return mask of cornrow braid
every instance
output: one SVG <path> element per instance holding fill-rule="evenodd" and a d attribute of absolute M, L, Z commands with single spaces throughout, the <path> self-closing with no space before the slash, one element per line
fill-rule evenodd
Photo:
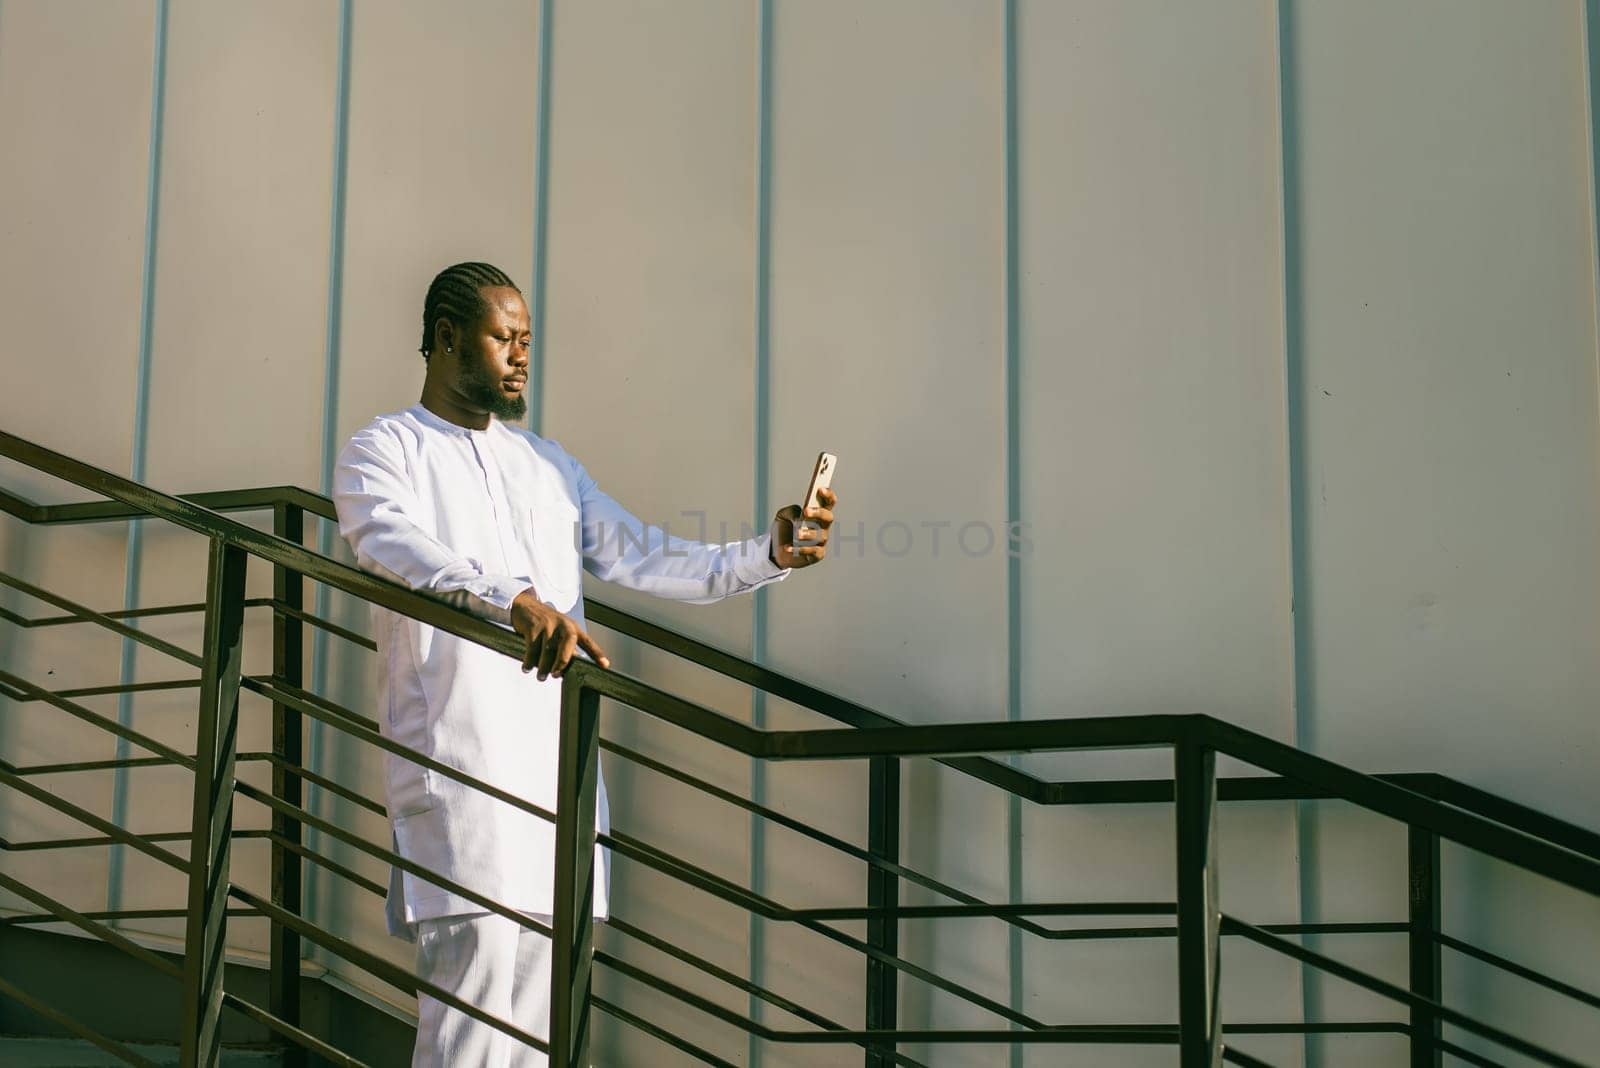
<path fill-rule="evenodd" d="M 464 329 L 487 311 L 488 306 L 480 291 L 484 287 L 517 287 L 505 273 L 491 264 L 480 262 L 464 262 L 445 268 L 434 277 L 426 293 L 423 317 L 423 334 L 420 349 L 425 361 L 432 355 L 434 327 L 440 318 L 447 318 Z"/>

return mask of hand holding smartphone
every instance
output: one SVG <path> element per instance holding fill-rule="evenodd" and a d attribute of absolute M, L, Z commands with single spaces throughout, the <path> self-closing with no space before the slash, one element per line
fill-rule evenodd
<path fill-rule="evenodd" d="M 820 507 L 821 503 L 818 499 L 818 491 L 830 488 L 837 462 L 837 456 L 826 451 L 819 453 L 805 494 L 801 499 L 801 513 L 812 508 Z M 795 523 L 795 539 L 796 543 L 816 540 L 816 534 L 820 528 L 813 522 L 802 518 Z"/>

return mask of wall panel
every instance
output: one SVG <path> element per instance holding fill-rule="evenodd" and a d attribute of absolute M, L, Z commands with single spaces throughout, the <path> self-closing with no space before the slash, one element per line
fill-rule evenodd
<path fill-rule="evenodd" d="M 1022 709 L 1025 717 L 1200 712 L 1292 740 L 1290 621 L 1275 22 L 1271 3 L 1133 5 L 1109 2 L 1023 3 L 1019 11 L 1020 450 L 1022 510 L 1035 550 L 1022 559 Z M 1174 843 L 1170 807 L 1045 810 L 1024 806 L 1024 892 L 1041 900 L 1139 900 L 1171 897 Z M 1171 944 L 1106 941 L 1051 943 L 1024 938 L 1030 1009 L 1043 1018 L 1074 1021 L 1173 1018 L 1177 1013 Z M 1248 916 L 1293 920 L 1296 902 L 1293 814 L 1287 805 L 1224 809 L 1219 850 L 1226 907 Z M 1229 943 L 1226 1019 L 1294 1019 L 1300 1011 L 1293 971 L 1249 962 Z M 1030 758 L 1024 765 L 1052 779 L 1172 775 L 1169 751 Z M 1245 1048 L 1293 1064 L 1297 1043 L 1259 1039 Z M 1118 1064 L 1166 1063 L 1153 1052 L 1116 1054 Z M 1048 978 L 1093 972 L 1096 983 L 1063 985 Z M 1028 1063 L 1050 1064 L 1051 1051 L 1040 1050 Z"/>
<path fill-rule="evenodd" d="M 1368 2 L 1296 5 L 1304 299 L 1303 411 L 1309 530 L 1306 563 L 1312 746 L 1330 757 L 1373 771 L 1428 767 L 1581 821 L 1591 821 L 1598 792 L 1592 770 L 1600 738 L 1592 711 L 1600 691 L 1594 651 L 1600 639 L 1597 484 L 1593 242 L 1581 4 L 1507 5 L 1419 0 L 1403 5 Z M 1485 877 L 1460 889 L 1457 935 L 1486 936 L 1525 905 L 1505 893 L 1506 877 Z M 1316 886 L 1325 916 L 1340 913 L 1364 873 L 1326 867 Z M 1527 1016 L 1525 1027 L 1553 1042 L 1593 1048 L 1554 1016 Z M 1330 851 L 1342 828 L 1330 825 L 1319 832 Z M 1530 944 L 1534 966 L 1552 963 Z"/>
<path fill-rule="evenodd" d="M 0 190 L 0 321 L 6 325 L 0 424 L 8 431 L 124 474 L 131 463 L 148 162 L 154 20 L 150 6 L 15 0 L 0 6 Z M 39 529 L 8 519 L 0 523 L 0 569 L 95 609 L 121 608 L 127 528 L 121 525 Z M 122 640 L 90 626 L 20 629 L 0 622 L 0 667 L 49 689 L 116 683 Z M 113 738 L 42 703 L 0 699 L 0 756 L 19 765 L 110 758 Z M 81 908 L 104 908 L 108 851 L 97 849 L 5 854 L 5 872 Z M 8 792 L 0 804 L 0 834 L 14 842 L 88 835 L 92 830 Z M 105 818 L 111 812 L 110 774 L 91 771 L 36 780 L 52 792 Z M 4 487 L 42 502 L 86 499 L 84 492 L 6 462 L 0 472 Z M 5 588 L 0 605 L 31 618 L 60 615 L 60 610 Z M 116 698 L 97 697 L 82 702 L 100 715 L 116 717 Z"/>
<path fill-rule="evenodd" d="M 1004 718 L 1006 682 L 1005 559 L 1000 550 L 964 554 L 954 540 L 965 522 L 1000 531 L 1005 523 L 1002 369 L 1003 47 L 999 7 L 963 3 L 779 3 L 773 23 L 771 421 L 769 482 L 774 506 L 795 499 L 820 448 L 840 455 L 840 505 L 831 560 L 814 573 L 794 576 L 771 602 L 769 658 L 778 667 L 912 722 Z M 985 896 L 1004 896 L 1004 799 L 908 761 L 905 861 Z M 773 770 L 773 802 L 862 839 L 866 820 L 865 768 L 830 763 Z M 1006 997 L 1005 942 L 979 926 L 908 926 L 901 951 L 993 997 Z M 864 895 L 863 868 L 815 849 L 770 850 L 767 884 L 797 904 Z M 813 1006 L 851 1027 L 862 1023 L 858 991 L 864 961 L 844 956 L 827 1001 Z M 984 1021 L 986 1012 L 937 1009 L 945 998 L 903 978 L 903 1026 L 938 1018 Z M 813 958 L 819 937 L 774 925 L 768 940 L 769 968 Z M 953 1047 L 933 1057 L 940 1064 L 992 1064 L 992 1051 Z M 826 1063 L 793 1050 L 774 1050 L 763 1064 Z M 798 718 L 774 708 L 773 726 L 796 726 Z M 949 818 L 936 832 L 921 821 L 933 810 Z"/>
<path fill-rule="evenodd" d="M 604 489 L 641 517 L 685 537 L 732 541 L 751 520 L 753 491 L 756 102 L 756 5 L 726 0 L 675 2 L 556 3 L 552 29 L 548 273 L 545 288 L 543 431 L 577 456 Z M 748 877 L 748 819 L 742 811 L 609 756 L 605 766 L 614 826 L 742 884 Z M 616 861 L 612 885 L 615 914 L 742 975 L 748 966 L 744 913 L 628 860 Z M 742 795 L 750 790 L 745 760 L 630 710 L 612 706 L 606 711 L 605 735 Z M 586 592 L 724 648 L 748 655 L 752 601 L 741 597 L 710 606 L 680 605 L 587 579 Z M 749 690 L 599 629 L 595 634 L 616 662 L 671 691 L 741 718 L 748 716 Z M 650 1019 L 690 1035 L 707 1050 L 735 1060 L 744 1054 L 745 1035 L 601 969 L 596 991 L 629 1002 Z M 610 949 L 741 1012 L 748 996 L 607 930 L 601 940 Z M 595 1056 L 616 1063 L 664 1063 L 674 1052 L 626 1025 L 600 1017 Z"/>

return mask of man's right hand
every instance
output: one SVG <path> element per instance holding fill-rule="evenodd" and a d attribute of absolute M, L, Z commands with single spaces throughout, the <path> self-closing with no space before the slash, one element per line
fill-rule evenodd
<path fill-rule="evenodd" d="M 601 668 L 610 668 L 609 659 L 589 635 L 571 618 L 538 600 L 531 586 L 516 596 L 512 604 L 510 614 L 513 628 L 527 640 L 522 665 L 524 674 L 537 668 L 540 682 L 549 677 L 560 678 L 580 645 Z"/>

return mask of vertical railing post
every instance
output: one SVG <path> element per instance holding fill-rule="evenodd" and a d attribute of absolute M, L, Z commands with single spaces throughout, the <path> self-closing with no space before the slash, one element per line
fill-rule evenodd
<path fill-rule="evenodd" d="M 552 923 L 552 964 L 549 1043 L 551 1068 L 588 1068 L 588 1059 L 593 933 L 597 780 L 599 768 L 599 694 L 581 683 L 586 666 L 575 663 L 563 678 L 559 742 L 554 897 Z"/>
<path fill-rule="evenodd" d="M 280 564 L 274 567 L 273 672 L 276 682 L 299 688 L 304 682 L 304 630 L 302 621 L 283 609 L 301 611 L 304 603 L 304 581 L 302 575 Z M 301 940 L 296 932 L 274 920 L 269 929 L 269 1012 L 286 1022 L 298 1026 L 301 1020 L 300 969 Z M 272 716 L 272 749 L 275 759 L 271 773 L 272 796 L 298 808 L 302 801 L 302 779 L 290 769 L 302 765 L 302 714 L 290 706 L 274 701 Z M 298 916 L 302 907 L 302 859 L 283 844 L 301 845 L 301 822 L 275 810 L 272 817 L 270 890 L 272 904 Z M 274 534 L 298 545 L 303 544 L 304 516 L 302 507 L 280 501 L 274 505 Z M 296 1043 L 286 1042 L 280 1045 L 284 1068 L 303 1068 L 306 1051 Z"/>
<path fill-rule="evenodd" d="M 1440 844 L 1437 834 L 1411 825 L 1408 829 L 1409 986 L 1412 993 L 1436 1002 L 1442 998 L 1442 970 L 1441 947 L 1436 937 L 1441 925 Z M 1436 1042 L 1441 1036 L 1441 1022 L 1432 1010 L 1421 1006 L 1412 1006 L 1410 1017 L 1411 1031 L 1410 1068 L 1438 1068 L 1442 1063 L 1442 1050 Z"/>
<path fill-rule="evenodd" d="M 1215 751 L 1186 735 L 1175 746 L 1175 784 L 1177 859 L 1177 901 L 1180 1061 L 1182 1068 L 1216 1068 L 1221 1064 L 1222 1046 L 1219 1006 L 1220 954 L 1220 910 L 1217 891 Z"/>
<path fill-rule="evenodd" d="M 197 722 L 184 965 L 180 1062 L 183 1068 L 214 1068 L 220 1058 L 220 1023 L 230 859 L 232 806 L 241 668 L 246 569 L 246 553 L 214 536 L 210 546 L 201 685 Z"/>
<path fill-rule="evenodd" d="M 869 759 L 868 851 L 876 859 L 898 864 L 900 857 L 900 759 L 893 757 L 877 757 Z M 866 963 L 865 1027 L 869 1030 L 894 1030 L 897 1025 L 897 972 L 888 963 L 868 957 Z M 869 908 L 896 908 L 899 904 L 899 879 L 891 872 L 869 864 L 867 875 L 867 903 Z M 867 922 L 867 945 L 889 954 L 898 954 L 899 917 L 872 915 Z M 865 1049 L 865 1065 L 869 1068 L 883 1068 L 894 1063 L 895 1043 L 875 1043 Z"/>

